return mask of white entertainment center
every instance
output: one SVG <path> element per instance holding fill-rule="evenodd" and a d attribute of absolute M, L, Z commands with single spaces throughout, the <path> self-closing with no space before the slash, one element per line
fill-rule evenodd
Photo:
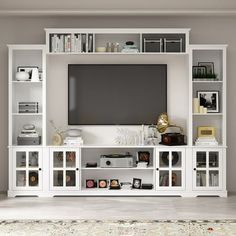
<path fill-rule="evenodd" d="M 226 54 L 227 45 L 189 45 L 189 37 L 190 29 L 154 28 L 146 28 L 124 29 L 119 28 L 107 29 L 76 29 L 65 28 L 61 29 L 46 29 L 46 45 L 8 45 L 9 54 L 9 185 L 8 196 L 37 196 L 42 197 L 65 196 L 180 196 L 185 197 L 208 196 L 227 197 L 226 182 Z M 182 127 L 187 138 L 186 145 L 178 146 L 129 144 L 125 145 L 119 145 L 115 143 L 118 128 L 125 128 L 138 132 L 142 126 L 75 126 L 83 130 L 84 146 L 56 146 L 52 145 L 53 130 L 49 121 L 53 120 L 59 127 L 67 127 L 68 85 L 68 64 L 91 64 L 167 64 L 167 112 L 172 122 Z M 134 156 L 141 151 L 148 151 L 150 155 L 150 164 L 146 167 L 114 168 L 86 167 L 87 162 L 99 162 L 100 156 L 113 153 L 129 153 Z M 121 182 L 132 182 L 133 178 L 142 179 L 142 183 L 151 183 L 154 187 L 149 190 L 145 189 L 113 190 L 106 188 L 86 188 L 86 180 L 106 180 L 117 179 Z M 219 98 L 217 112 L 199 113 L 194 111 L 193 101 L 199 91 L 217 91 Z M 41 137 L 40 145 L 18 145 L 17 137 L 25 124 L 34 124 Z M 198 146 L 194 143 L 198 137 L 197 130 L 199 126 L 214 127 L 217 146 L 206 145 Z M 42 78 L 38 81 L 16 81 L 16 73 L 19 66 L 32 67 L 38 66 Z M 213 63 L 216 78 L 196 78 L 193 74 L 193 66 L 198 66 L 198 62 Z M 121 50 L 110 52 L 102 51 L 108 42 L 117 43 L 122 49 L 127 41 L 134 41 L 139 52 L 121 52 Z M 37 102 L 39 106 L 38 113 L 20 113 L 18 109 L 19 102 Z M 71 42 L 65 46 L 60 40 L 65 41 L 65 37 L 75 40 L 83 35 L 87 38 L 84 49 L 73 46 Z M 161 40 L 166 45 L 157 47 L 157 51 L 148 51 L 146 43 L 152 40 L 150 48 Z M 168 50 L 168 38 L 172 44 L 175 38 L 180 49 L 175 52 Z M 167 162 L 163 161 L 163 155 L 170 157 L 178 155 L 178 161 L 174 164 L 171 158 Z M 176 178 L 173 186 L 173 174 Z M 163 185 L 163 178 L 167 179 Z"/>

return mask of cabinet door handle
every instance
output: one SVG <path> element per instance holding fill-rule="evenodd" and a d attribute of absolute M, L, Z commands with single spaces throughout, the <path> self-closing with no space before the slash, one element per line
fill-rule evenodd
<path fill-rule="evenodd" d="M 157 172 L 159 169 L 160 168 L 156 168 Z"/>
<path fill-rule="evenodd" d="M 76 171 L 80 170 L 78 169 L 80 168 L 76 168 Z"/>
<path fill-rule="evenodd" d="M 196 168 L 192 169 L 195 171 L 196 171 Z"/>
<path fill-rule="evenodd" d="M 40 171 L 43 169 L 39 168 L 39 172 Z"/>

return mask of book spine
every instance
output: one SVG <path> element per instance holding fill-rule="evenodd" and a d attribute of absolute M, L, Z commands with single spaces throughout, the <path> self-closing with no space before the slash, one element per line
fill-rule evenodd
<path fill-rule="evenodd" d="M 68 37 L 68 42 L 67 49 L 68 51 L 66 52 L 71 52 L 71 35 L 66 36 Z"/>
<path fill-rule="evenodd" d="M 61 52 L 65 52 L 64 47 L 64 42 L 65 38 L 64 40 L 65 36 L 63 35 L 62 34 L 61 43 Z"/>
<path fill-rule="evenodd" d="M 93 36 L 94 35 L 90 34 L 88 36 L 88 52 L 93 52 Z"/>
<path fill-rule="evenodd" d="M 71 52 L 75 52 L 75 35 L 73 34 L 71 34 Z"/>
<path fill-rule="evenodd" d="M 86 51 L 86 34 L 82 34 L 81 38 L 82 44 L 82 48 L 81 52 L 85 53 Z"/>
<path fill-rule="evenodd" d="M 67 47 L 68 39 L 66 34 L 64 37 L 64 52 L 67 52 Z"/>
<path fill-rule="evenodd" d="M 88 52 L 88 34 L 85 35 L 86 39 L 86 51 L 84 52 Z"/>
<path fill-rule="evenodd" d="M 77 44 L 78 48 L 78 52 L 81 53 L 81 48 L 82 44 L 81 39 L 81 34 L 78 34 L 78 43 Z"/>
<path fill-rule="evenodd" d="M 59 52 L 59 45 L 60 41 L 58 36 L 56 36 L 56 52 Z"/>

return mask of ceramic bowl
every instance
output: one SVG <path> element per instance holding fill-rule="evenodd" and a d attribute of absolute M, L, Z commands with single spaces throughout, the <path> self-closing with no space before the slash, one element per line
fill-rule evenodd
<path fill-rule="evenodd" d="M 25 81 L 29 79 L 29 73 L 21 71 L 22 72 L 17 72 L 16 75 L 16 80 L 19 81 Z"/>

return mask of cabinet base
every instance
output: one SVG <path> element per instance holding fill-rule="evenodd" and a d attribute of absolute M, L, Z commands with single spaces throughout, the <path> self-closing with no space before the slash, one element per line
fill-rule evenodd
<path fill-rule="evenodd" d="M 228 196 L 227 191 L 202 191 L 194 192 L 172 191 L 166 191 L 144 190 L 128 190 L 130 191 L 122 190 L 115 191 L 109 190 L 92 190 L 94 191 L 87 190 L 83 190 L 81 191 L 52 191 L 45 193 L 46 192 L 34 191 L 8 191 L 7 193 L 8 197 L 19 197 L 17 196 L 23 197 L 25 196 L 30 197 L 28 196 L 35 197 L 54 197 L 61 196 L 59 197 L 80 196 L 105 196 L 103 197 L 110 196 L 136 196 L 147 197 L 151 196 L 160 197 L 211 197 L 226 197 Z"/>

